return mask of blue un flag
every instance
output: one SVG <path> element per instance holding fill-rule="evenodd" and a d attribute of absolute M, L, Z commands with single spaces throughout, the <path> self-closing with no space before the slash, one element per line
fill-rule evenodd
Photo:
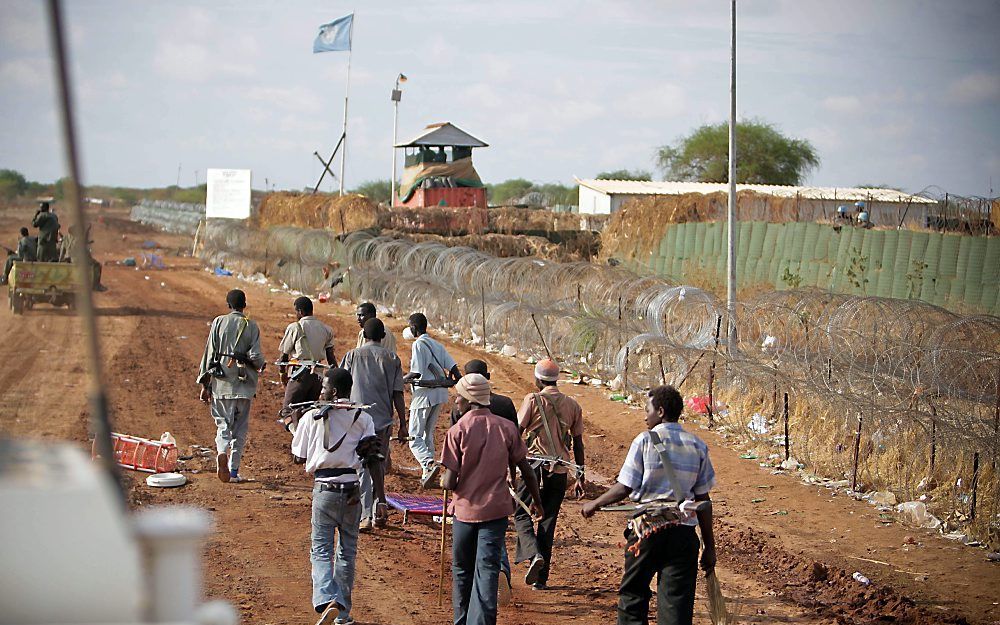
<path fill-rule="evenodd" d="M 319 31 L 313 45 L 313 53 L 333 51 L 347 51 L 351 50 L 351 39 L 354 13 L 337 19 L 331 22 L 320 26 Z"/>

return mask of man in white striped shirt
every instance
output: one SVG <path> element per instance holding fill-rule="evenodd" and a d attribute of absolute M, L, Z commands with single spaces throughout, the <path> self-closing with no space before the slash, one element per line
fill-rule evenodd
<path fill-rule="evenodd" d="M 580 511 L 587 519 L 601 507 L 629 497 L 638 503 L 667 498 L 679 503 L 686 501 L 710 501 L 709 492 L 714 485 L 714 471 L 704 441 L 680 427 L 678 420 L 683 409 L 683 398 L 673 386 L 661 386 L 650 390 L 646 408 L 645 422 L 648 429 L 633 440 L 615 485 L 598 498 L 585 504 Z M 679 625 L 692 623 L 698 561 L 699 541 L 694 526 L 700 527 L 704 548 L 700 565 L 707 573 L 715 568 L 716 558 L 711 506 L 698 511 L 696 516 L 682 515 L 680 520 L 659 527 L 644 537 L 637 535 L 631 526 L 626 532 L 627 544 L 623 576 L 619 591 L 618 625 L 644 625 L 648 622 L 649 586 L 654 575 L 658 576 L 657 593 L 657 625 Z M 672 471 L 664 468 L 664 457 L 669 461 Z"/>

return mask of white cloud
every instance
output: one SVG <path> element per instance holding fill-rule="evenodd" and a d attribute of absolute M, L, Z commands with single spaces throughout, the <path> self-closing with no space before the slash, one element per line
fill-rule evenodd
<path fill-rule="evenodd" d="M 164 41 L 159 44 L 154 59 L 154 67 L 166 76 L 184 82 L 205 82 L 218 75 L 252 76 L 253 72 L 252 66 L 244 63 L 234 63 L 221 59 L 206 46 L 198 43 L 173 43 Z"/>
<path fill-rule="evenodd" d="M 915 122 L 913 118 L 908 116 L 894 116 L 890 122 L 882 124 L 875 129 L 875 133 L 879 136 L 884 138 L 897 140 L 911 136 L 915 127 Z"/>
<path fill-rule="evenodd" d="M 23 51 L 35 51 L 46 49 L 48 45 L 48 34 L 42 16 L 41 4 L 29 3 L 5 3 L 0 20 L 0 38 L 3 42 L 5 48 Z"/>
<path fill-rule="evenodd" d="M 1000 96 L 1000 74 L 983 72 L 977 72 L 965 76 L 952 82 L 948 90 L 948 94 L 951 100 L 961 104 L 978 104 L 993 100 Z"/>
<path fill-rule="evenodd" d="M 229 33 L 227 28 L 219 22 L 216 16 L 201 8 L 187 8 L 163 25 L 153 58 L 153 67 L 165 76 L 183 82 L 205 82 L 220 75 L 251 77 L 254 73 L 252 59 L 259 53 L 256 41 L 246 33 Z M 227 33 L 225 38 L 218 37 L 221 32 Z"/>
<path fill-rule="evenodd" d="M 820 153 L 837 150 L 844 144 L 841 136 L 841 132 L 828 126 L 820 126 L 816 127 L 806 128 L 803 132 L 804 136 L 817 147 Z"/>
<path fill-rule="evenodd" d="M 254 86 L 242 92 L 242 97 L 249 101 L 261 103 L 272 109 L 296 113 L 313 113 L 321 110 L 322 104 L 314 92 L 300 87 L 272 87 Z"/>
<path fill-rule="evenodd" d="M 616 98 L 615 106 L 618 111 L 633 118 L 645 119 L 668 118 L 677 116 L 686 112 L 686 95 L 683 89 L 673 84 L 668 83 L 632 91 Z"/>
<path fill-rule="evenodd" d="M 6 89 L 17 87 L 31 89 L 42 87 L 52 81 L 51 63 L 47 59 L 39 58 L 22 58 L 0 63 L 0 83 Z"/>
<path fill-rule="evenodd" d="M 822 102 L 823 108 L 831 112 L 843 114 L 855 114 L 861 112 L 864 108 L 860 99 L 855 96 L 832 96 L 825 98 Z"/>

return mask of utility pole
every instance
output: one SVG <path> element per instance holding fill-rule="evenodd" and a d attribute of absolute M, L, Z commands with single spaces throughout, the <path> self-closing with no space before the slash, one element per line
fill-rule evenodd
<path fill-rule="evenodd" d="M 729 183 L 727 221 L 728 225 L 727 240 L 727 303 L 728 329 L 727 336 L 728 348 L 731 355 L 735 352 L 737 339 L 736 334 L 736 201 L 736 75 L 736 0 L 731 1 L 731 20 L 732 24 L 731 39 L 731 72 L 730 91 L 731 95 L 729 129 L 729 150 L 728 179 Z"/>
<path fill-rule="evenodd" d="M 396 197 L 396 151 L 398 120 L 398 106 L 401 99 L 401 90 L 399 89 L 400 83 L 406 82 L 407 78 L 404 74 L 400 73 L 397 77 L 393 91 L 391 93 L 391 98 L 394 108 L 392 159 L 392 173 L 390 178 L 391 184 L 390 208 L 395 205 Z"/>
<path fill-rule="evenodd" d="M 177 173 L 176 184 L 175 186 L 179 187 L 180 178 L 181 172 L 181 168 L 182 164 L 180 163 L 179 162 Z"/>

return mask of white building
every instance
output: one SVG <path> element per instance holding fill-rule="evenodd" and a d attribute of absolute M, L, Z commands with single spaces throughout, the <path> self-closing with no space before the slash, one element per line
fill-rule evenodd
<path fill-rule="evenodd" d="M 739 184 L 736 191 L 751 191 L 761 196 L 780 198 L 789 221 L 812 221 L 835 218 L 838 205 L 849 205 L 853 211 L 855 202 L 865 202 L 866 208 L 874 223 L 881 225 L 902 222 L 925 226 L 926 219 L 937 203 L 933 200 L 891 189 L 788 186 Z M 612 214 L 630 199 L 654 196 L 674 196 L 693 193 L 712 194 L 729 192 L 726 183 L 576 179 L 579 185 L 579 212 L 583 214 Z M 740 219 L 767 219 L 768 207 L 758 202 L 756 206 L 739 206 Z M 718 218 L 725 218 L 725 200 L 721 201 Z"/>

